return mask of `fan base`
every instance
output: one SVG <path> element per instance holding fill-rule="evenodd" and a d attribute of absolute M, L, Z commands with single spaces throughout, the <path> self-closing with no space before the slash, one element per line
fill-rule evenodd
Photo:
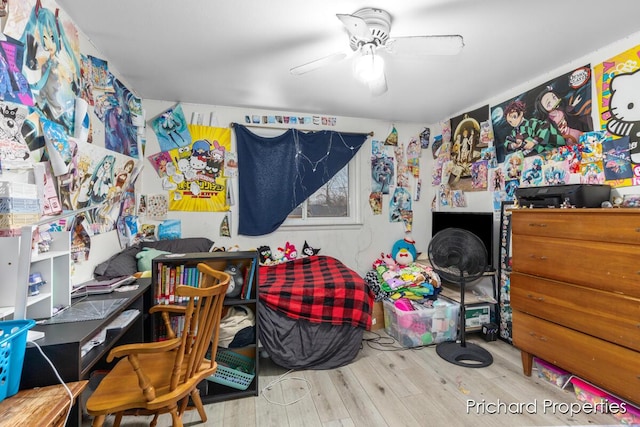
<path fill-rule="evenodd" d="M 436 347 L 436 352 L 440 357 L 449 362 L 463 367 L 476 368 L 487 367 L 493 363 L 493 357 L 487 350 L 473 343 L 465 343 L 465 347 L 458 342 L 441 342 Z"/>

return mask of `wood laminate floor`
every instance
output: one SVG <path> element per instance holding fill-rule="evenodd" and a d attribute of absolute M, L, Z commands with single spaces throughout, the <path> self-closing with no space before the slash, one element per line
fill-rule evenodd
<path fill-rule="evenodd" d="M 490 351 L 495 363 L 485 368 L 466 368 L 449 363 L 438 356 L 434 346 L 417 349 L 403 349 L 382 331 L 366 332 L 361 351 L 350 365 L 331 370 L 310 370 L 290 372 L 274 364 L 268 359 L 261 359 L 260 365 L 259 384 L 261 389 L 272 383 L 269 388 L 261 391 L 260 396 L 238 399 L 205 406 L 208 416 L 207 424 L 200 424 L 197 411 L 189 411 L 183 415 L 185 426 L 205 426 L 241 427 L 256 426 L 288 427 L 388 426 L 395 427 L 418 426 L 551 426 L 620 425 L 619 421 L 611 414 L 566 413 L 572 403 L 575 409 L 583 409 L 570 387 L 564 390 L 538 377 L 535 371 L 530 378 L 522 374 L 520 351 L 503 341 L 486 342 L 473 334 L 468 335 L 467 342 L 475 342 Z M 140 417 L 124 417 L 122 425 L 128 427 L 148 425 L 148 419 Z M 167 413 L 159 418 L 158 426 L 170 426 L 171 420 Z M 109 417 L 106 425 L 111 425 L 113 418 Z"/>

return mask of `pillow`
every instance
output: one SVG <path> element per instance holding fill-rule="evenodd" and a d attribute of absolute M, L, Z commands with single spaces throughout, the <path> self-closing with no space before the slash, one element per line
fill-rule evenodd
<path fill-rule="evenodd" d="M 195 237 L 193 238 L 186 238 L 167 240 L 163 240 L 148 242 L 141 242 L 142 249 L 148 247 L 172 253 L 188 253 L 209 252 L 212 247 L 214 242 L 207 238 Z"/>
<path fill-rule="evenodd" d="M 108 259 L 108 260 L 97 265 L 94 270 L 94 276 L 99 280 L 106 280 L 117 277 L 133 275 L 137 272 L 137 262 L 136 255 L 140 250 L 139 245 L 133 245 L 114 255 Z"/>
<path fill-rule="evenodd" d="M 142 272 L 146 271 L 150 271 L 152 267 L 152 260 L 159 255 L 170 254 L 171 252 L 164 251 L 148 247 L 146 247 L 136 254 L 137 264 L 137 271 Z"/>

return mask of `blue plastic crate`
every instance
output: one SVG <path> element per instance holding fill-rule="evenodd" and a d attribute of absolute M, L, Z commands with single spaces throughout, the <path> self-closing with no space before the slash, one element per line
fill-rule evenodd
<path fill-rule="evenodd" d="M 13 321 L 0 321 L 0 401 L 17 393 L 19 389 L 20 382 L 26 347 L 27 336 L 28 330 L 35 326 L 35 320 L 15 320 Z"/>

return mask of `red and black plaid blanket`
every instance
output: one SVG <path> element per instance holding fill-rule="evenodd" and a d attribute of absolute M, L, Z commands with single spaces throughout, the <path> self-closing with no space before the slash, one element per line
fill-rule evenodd
<path fill-rule="evenodd" d="M 371 312 L 373 297 L 363 278 L 335 258 L 316 255 L 270 266 L 260 266 L 259 273 L 260 300 L 271 308 L 296 319 L 300 318 L 319 323 L 330 323 L 336 325 L 349 324 L 368 329 L 371 323 Z"/>

